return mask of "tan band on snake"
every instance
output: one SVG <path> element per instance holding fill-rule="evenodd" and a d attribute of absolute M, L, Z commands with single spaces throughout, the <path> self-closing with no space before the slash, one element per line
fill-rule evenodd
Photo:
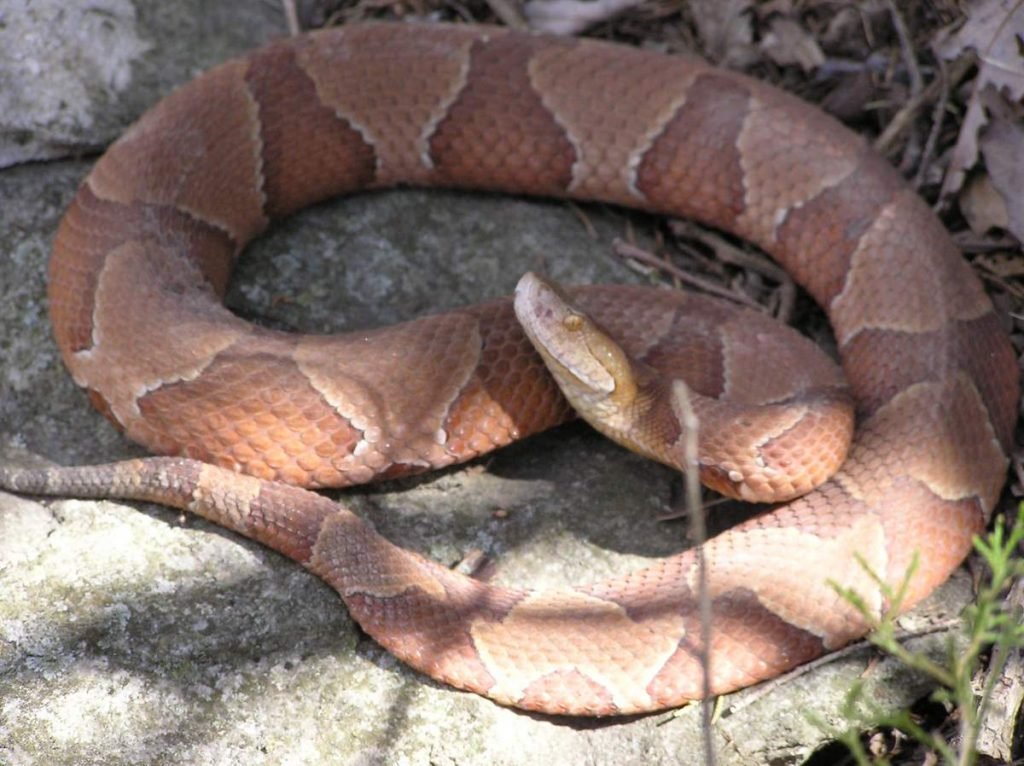
<path fill-rule="evenodd" d="M 228 313 L 219 303 L 237 253 L 272 220 L 331 195 L 407 183 L 600 200 L 705 221 L 750 239 L 774 256 L 829 314 L 856 407 L 857 433 L 842 469 L 813 492 L 712 539 L 705 547 L 713 621 L 709 687 L 716 694 L 766 679 L 864 634 L 866 621 L 827 584 L 826 577 L 858 590 L 871 609 L 884 610 L 884 597 L 856 557 L 894 586 L 902 581 L 915 553 L 921 557 L 904 606 L 915 604 L 949 576 L 985 525 L 1004 481 L 1018 392 L 1016 363 L 1006 334 L 978 280 L 931 211 L 863 141 L 817 110 L 769 86 L 691 60 L 598 43 L 473 27 L 382 25 L 333 30 L 276 43 L 200 77 L 155 106 L 98 161 L 60 225 L 50 269 L 51 320 L 67 366 L 98 407 L 128 435 L 156 452 L 183 456 L 104 467 L 33 472 L 0 470 L 0 483 L 16 489 L 149 498 L 185 507 L 282 551 L 331 582 L 365 631 L 404 661 L 443 682 L 519 707 L 552 713 L 625 714 L 678 705 L 703 694 L 694 554 L 688 551 L 611 582 L 541 593 L 490 586 L 396 548 L 347 511 L 313 493 L 269 479 L 313 486 L 347 485 L 463 461 L 565 419 L 569 409 L 515 321 L 507 300 L 370 332 L 334 337 L 288 335 L 254 327 Z M 755 351 L 725 332 L 692 351 L 712 362 L 703 380 L 709 396 L 737 383 Z M 593 292 L 600 324 L 658 326 L 628 289 Z M 800 423 L 759 434 L 749 462 L 766 464 Z M 719 482 L 742 496 L 750 490 L 744 464 L 719 471 Z M 669 406 L 657 421 L 670 440 L 679 434 Z"/>

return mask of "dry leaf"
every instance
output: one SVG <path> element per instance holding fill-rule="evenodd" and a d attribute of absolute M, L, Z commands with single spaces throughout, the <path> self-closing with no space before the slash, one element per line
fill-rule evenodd
<path fill-rule="evenodd" d="M 1021 45 L 1024 45 L 1024 4 L 1019 0 L 982 0 L 968 6 L 967 18 L 964 24 L 944 41 L 937 44 L 937 52 L 945 58 L 954 59 L 967 49 L 972 49 L 977 53 L 982 71 L 978 74 L 983 86 L 990 83 L 998 87 L 1006 87 L 1015 99 L 1024 98 L 1024 72 L 1021 68 Z"/>
<path fill-rule="evenodd" d="M 701 40 L 706 54 L 713 62 L 735 68 L 742 68 L 758 59 L 752 44 L 753 34 L 751 19 L 749 12 L 753 0 L 692 0 L 689 4 Z"/>
<path fill-rule="evenodd" d="M 1013 234 L 1019 242 L 1024 242 L 1024 191 L 1024 127 L 1019 120 L 1000 117 L 994 119 L 982 134 L 980 141 L 981 149 L 992 185 L 1000 196 L 1005 208 L 1006 222 L 1003 226 Z"/>
<path fill-rule="evenodd" d="M 994 185 L 989 175 L 985 173 L 977 173 L 971 175 L 958 197 L 958 205 L 970 228 L 976 235 L 983 236 L 993 229 L 1006 229 L 1008 225 L 1008 213 L 1006 203 Z"/>
<path fill-rule="evenodd" d="M 1024 48 L 1024 4 L 1019 0 L 983 0 L 968 6 L 968 16 L 962 27 L 934 46 L 936 54 L 946 59 L 954 59 L 972 49 L 978 57 L 979 67 L 974 87 L 939 198 L 944 201 L 961 187 L 967 170 L 976 163 L 978 156 L 978 140 L 981 129 L 989 121 L 979 94 L 988 87 L 993 87 L 1016 101 L 1024 97 L 1024 57 L 1021 52 Z"/>
<path fill-rule="evenodd" d="M 775 16 L 769 23 L 769 32 L 764 35 L 760 47 L 768 57 L 781 66 L 796 64 L 800 66 L 804 72 L 811 72 L 821 65 L 825 59 L 824 54 L 813 36 L 799 24 L 790 18 Z"/>

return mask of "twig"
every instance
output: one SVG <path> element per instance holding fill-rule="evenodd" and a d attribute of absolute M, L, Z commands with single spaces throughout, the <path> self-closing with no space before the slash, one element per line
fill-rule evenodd
<path fill-rule="evenodd" d="M 1019 649 L 996 645 L 990 667 L 985 671 L 986 681 L 982 685 L 987 696 L 978 707 L 982 709 L 985 702 L 988 713 L 980 723 L 976 749 L 994 760 L 1008 761 L 1012 756 L 1012 746 L 1018 717 L 1024 698 L 1024 660 Z M 1019 620 L 1024 604 L 1024 583 L 1016 579 L 1004 599 L 1004 608 L 1007 614 L 1013 615 L 1013 619 Z"/>
<path fill-rule="evenodd" d="M 940 57 L 937 58 L 939 91 L 935 106 L 932 111 L 932 122 L 913 181 L 914 188 L 919 189 L 924 181 L 925 174 L 930 165 L 941 129 L 944 123 L 949 96 L 948 72 L 944 60 Z"/>
<path fill-rule="evenodd" d="M 714 766 L 715 758 L 712 730 L 713 705 L 710 684 L 711 662 L 712 615 L 704 548 L 708 536 L 701 501 L 701 493 L 698 466 L 698 439 L 699 421 L 693 409 L 688 388 L 680 383 L 675 386 L 676 399 L 679 405 L 683 435 L 684 480 L 686 493 L 686 504 L 690 517 L 690 532 L 697 562 L 697 585 L 701 631 L 701 644 L 699 658 L 702 669 L 702 691 L 701 714 L 704 755 L 704 764 Z"/>
<path fill-rule="evenodd" d="M 664 512 L 656 514 L 654 518 L 656 522 L 667 522 L 676 520 L 688 514 L 689 510 L 685 507 L 681 508 L 673 507 Z M 717 506 L 732 502 L 732 498 L 723 497 L 720 497 L 709 500 L 703 500 L 701 506 L 703 512 L 706 513 L 713 508 Z"/>
<path fill-rule="evenodd" d="M 923 89 L 923 81 L 913 43 L 904 21 L 893 0 L 886 0 L 892 22 L 900 44 L 901 57 L 908 72 L 910 83 L 909 93 L 912 98 L 918 95 Z M 905 175 L 914 164 L 914 154 L 920 155 L 924 153 L 920 148 L 920 137 L 918 131 L 913 131 L 909 135 L 903 148 L 902 157 L 899 168 Z"/>
<path fill-rule="evenodd" d="M 477 548 L 472 548 L 464 555 L 462 559 L 453 566 L 451 570 L 486 583 L 494 574 L 495 565 L 483 551 Z"/>
<path fill-rule="evenodd" d="M 709 293 L 735 302 L 760 311 L 765 311 L 764 307 L 744 294 L 723 287 L 715 283 L 690 274 L 642 249 L 618 239 L 613 242 L 613 250 L 622 257 L 633 259 L 657 269 L 678 279 L 684 283 Z"/>
<path fill-rule="evenodd" d="M 862 639 L 837 650 L 829 652 L 811 661 L 796 667 L 792 670 L 768 680 L 743 692 L 740 699 L 729 707 L 730 714 L 734 715 L 765 697 L 778 687 L 784 686 L 796 678 L 813 673 L 816 669 L 840 660 L 850 655 L 871 649 L 873 645 L 868 639 Z M 915 631 L 902 631 L 895 636 L 899 641 L 904 642 L 930 635 L 949 631 L 961 623 L 960 617 L 953 617 Z"/>
<path fill-rule="evenodd" d="M 902 17 L 893 0 L 887 0 L 886 4 L 899 41 L 903 59 L 908 71 L 910 82 L 910 90 L 912 97 L 923 91 L 924 83 L 914 51 L 913 43 Z"/>
<path fill-rule="evenodd" d="M 486 0 L 488 6 L 503 23 L 509 27 L 516 29 L 526 29 L 528 25 L 525 18 L 516 5 L 508 0 Z"/>
<path fill-rule="evenodd" d="M 694 237 L 711 248 L 718 260 L 740 268 L 751 270 L 776 282 L 779 287 L 779 301 L 775 315 L 782 323 L 790 324 L 794 313 L 797 290 L 795 283 L 786 271 L 774 262 L 756 253 L 746 251 L 733 245 L 724 238 L 712 232 L 700 229 L 685 222 L 679 222 L 684 225 L 672 227 L 674 232 L 683 236 Z"/>
<path fill-rule="evenodd" d="M 301 34 L 301 29 L 297 9 L 295 4 L 295 0 L 282 0 L 282 5 L 290 35 L 295 36 Z"/>
<path fill-rule="evenodd" d="M 591 240 L 596 241 L 598 240 L 597 232 L 592 221 L 583 208 L 572 200 L 570 200 L 566 203 L 569 208 L 576 216 L 583 226 Z"/>
<path fill-rule="evenodd" d="M 887 154 L 898 138 L 912 123 L 922 105 L 937 97 L 944 88 L 950 90 L 956 86 L 973 64 L 973 57 L 963 57 L 955 61 L 948 71 L 948 81 L 934 80 L 918 94 L 909 100 L 896 114 L 880 135 L 875 140 L 873 146 L 879 153 Z"/>

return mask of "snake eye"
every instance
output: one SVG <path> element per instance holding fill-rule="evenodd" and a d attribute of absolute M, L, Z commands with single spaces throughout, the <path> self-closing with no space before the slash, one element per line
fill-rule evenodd
<path fill-rule="evenodd" d="M 584 321 L 581 315 L 573 313 L 574 314 L 567 314 L 563 320 L 563 325 L 566 330 L 572 332 L 579 332 L 583 327 Z"/>

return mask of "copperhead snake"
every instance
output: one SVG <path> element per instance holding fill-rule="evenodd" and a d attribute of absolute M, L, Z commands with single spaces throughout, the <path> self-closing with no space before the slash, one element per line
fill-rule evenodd
<path fill-rule="evenodd" d="M 705 545 L 712 612 L 710 691 L 716 695 L 766 679 L 861 636 L 867 628 L 863 617 L 836 595 L 825 576 L 857 590 L 872 610 L 884 610 L 884 597 L 856 556 L 893 586 L 902 582 L 916 551 L 921 555 L 903 606 L 913 606 L 947 578 L 986 523 L 1004 482 L 1018 397 L 1017 367 L 1007 334 L 975 275 L 930 210 L 862 140 L 821 112 L 765 84 L 688 59 L 590 41 L 552 38 L 484 27 L 365 25 L 309 34 L 270 45 L 203 75 L 156 105 L 100 158 L 64 217 L 54 243 L 49 286 L 51 318 L 65 364 L 99 409 L 131 438 L 168 457 L 76 469 L 0 469 L 0 485 L 20 491 L 146 499 L 186 508 L 284 553 L 330 582 L 364 630 L 404 662 L 445 683 L 524 709 L 560 714 L 616 715 L 674 707 L 702 695 L 694 553 L 685 552 L 613 581 L 540 593 L 484 584 L 393 546 L 342 507 L 298 486 L 345 486 L 463 461 L 566 419 L 569 412 L 504 300 L 378 330 L 331 338 L 289 335 L 249 326 L 219 305 L 236 255 L 271 221 L 330 195 L 408 183 L 599 200 L 703 221 L 750 239 L 775 257 L 829 314 L 856 409 L 856 436 L 840 471 L 808 494 L 717 536 Z M 700 353 L 718 359 L 709 387 L 721 386 L 736 360 L 721 343 Z M 743 470 L 721 474 L 719 483 L 745 494 Z M 617 292 L 597 290 L 621 313 Z"/>

